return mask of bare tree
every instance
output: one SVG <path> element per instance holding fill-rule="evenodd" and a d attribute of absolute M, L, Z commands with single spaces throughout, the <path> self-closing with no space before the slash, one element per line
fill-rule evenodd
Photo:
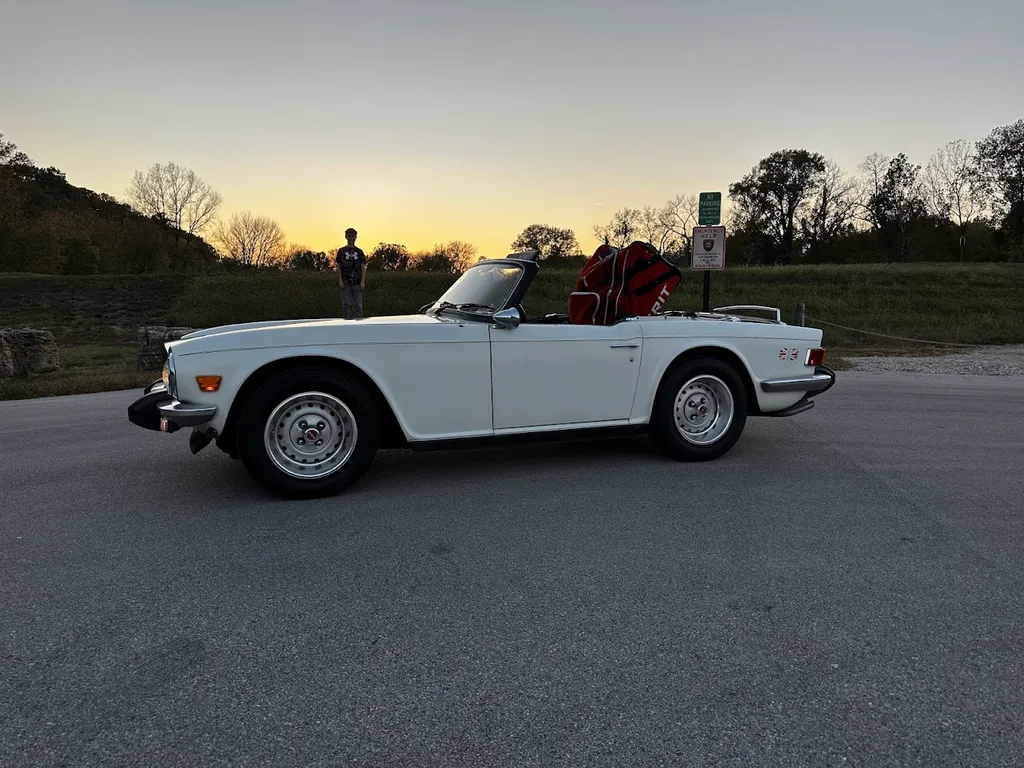
<path fill-rule="evenodd" d="M 868 173 L 867 184 L 874 190 L 863 205 L 867 211 L 866 215 L 878 237 L 878 242 L 887 257 L 902 261 L 907 255 L 913 229 L 913 224 L 927 216 L 927 208 L 923 197 L 919 165 L 912 164 L 903 152 L 888 160 L 881 178 L 877 177 L 878 166 L 873 162 L 866 163 Z"/>
<path fill-rule="evenodd" d="M 825 256 L 829 247 L 843 235 L 852 230 L 854 221 L 860 202 L 858 181 L 845 173 L 839 165 L 830 159 L 826 164 L 820 187 L 812 200 L 807 215 L 801 217 L 801 229 L 804 237 L 809 244 L 813 259 L 818 262 Z"/>
<path fill-rule="evenodd" d="M 666 234 L 665 241 L 659 250 L 663 253 L 672 252 L 679 252 L 684 253 L 688 251 L 692 232 L 698 221 L 698 198 L 696 194 L 685 195 L 681 193 L 666 203 L 662 210 L 662 219 Z"/>
<path fill-rule="evenodd" d="M 874 229 L 878 229 L 880 225 L 871 208 L 870 201 L 874 199 L 880 194 L 891 159 L 887 156 L 876 152 L 866 157 L 859 167 L 861 175 L 857 182 L 857 201 L 856 210 L 858 219 Z"/>
<path fill-rule="evenodd" d="M 137 210 L 145 215 L 160 217 L 174 227 L 191 235 L 198 234 L 211 224 L 222 202 L 222 196 L 193 171 L 170 162 L 165 165 L 155 164 L 144 174 L 137 170 L 127 191 L 128 202 Z"/>
<path fill-rule="evenodd" d="M 977 181 L 975 170 L 976 158 L 974 148 L 970 142 L 960 139 L 948 143 L 934 154 L 925 167 L 922 180 L 924 197 L 930 214 L 938 218 L 949 219 L 962 230 L 981 213 L 984 207 L 984 197 Z"/>
<path fill-rule="evenodd" d="M 463 241 L 454 240 L 441 244 L 435 244 L 432 249 L 412 255 L 409 260 L 410 268 L 419 271 L 430 271 L 456 274 L 462 272 L 478 260 L 476 245 Z"/>
<path fill-rule="evenodd" d="M 246 266 L 261 267 L 273 266 L 281 261 L 284 255 L 285 236 L 277 222 L 264 216 L 255 216 L 248 210 L 232 216 L 228 222 L 220 222 L 215 229 L 214 239 L 228 256 Z"/>
<path fill-rule="evenodd" d="M 660 249 L 666 230 L 664 223 L 663 210 L 650 205 L 646 205 L 638 211 L 636 232 L 639 239 Z"/>
<path fill-rule="evenodd" d="M 638 209 L 626 207 L 617 211 L 610 222 L 605 225 L 594 225 L 593 231 L 596 238 L 602 242 L 606 242 L 615 247 L 624 247 L 636 238 L 641 227 L 642 212 Z"/>
<path fill-rule="evenodd" d="M 696 220 L 697 203 L 695 195 L 688 196 L 680 195 L 657 208 L 647 204 L 636 213 L 636 233 L 638 238 L 654 247 L 661 253 L 678 253 L 684 251 L 689 241 L 689 235 Z"/>
<path fill-rule="evenodd" d="M 617 211 L 607 224 L 593 226 L 593 233 L 599 241 L 606 242 L 615 247 L 623 247 L 633 241 L 639 240 L 652 245 L 663 254 L 684 252 L 688 246 L 691 231 L 697 220 L 697 196 L 680 194 L 659 207 L 648 205 L 638 208 L 625 207 Z"/>
<path fill-rule="evenodd" d="M 463 271 L 474 263 L 477 259 L 478 250 L 476 246 L 468 242 L 458 240 L 454 240 L 442 245 L 443 251 L 452 261 L 455 266 L 459 271 Z"/>

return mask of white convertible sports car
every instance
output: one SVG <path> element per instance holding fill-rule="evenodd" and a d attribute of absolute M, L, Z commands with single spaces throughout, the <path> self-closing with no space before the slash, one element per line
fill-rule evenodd
<path fill-rule="evenodd" d="M 168 343 L 164 373 L 127 410 L 132 424 L 166 433 L 191 428 L 190 448 L 194 454 L 211 442 L 242 462 L 254 478 L 273 493 L 294 498 L 337 494 L 367 471 L 378 448 L 453 448 L 514 439 L 580 438 L 646 432 L 657 449 L 678 460 L 707 460 L 726 454 L 739 438 L 748 416 L 791 416 L 813 407 L 812 397 L 834 385 L 835 373 L 824 365 L 821 330 L 783 323 L 777 308 L 729 306 L 708 313 L 659 310 L 670 290 L 663 285 L 650 313 L 621 312 L 623 294 L 642 290 L 627 279 L 592 290 L 582 277 L 567 313 L 528 318 L 523 301 L 540 267 L 536 251 L 480 262 L 464 272 L 444 294 L 415 314 L 350 320 L 320 319 L 246 323 L 205 329 Z M 774 319 L 748 315 L 769 308 Z"/>

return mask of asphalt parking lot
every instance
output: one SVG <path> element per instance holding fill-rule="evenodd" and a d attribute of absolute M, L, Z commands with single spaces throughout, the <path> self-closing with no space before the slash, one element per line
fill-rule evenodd
<path fill-rule="evenodd" d="M 381 454 L 370 475 L 344 496 L 312 502 L 284 502 L 263 494 L 240 466 L 212 447 L 193 458 L 185 436 L 143 432 L 124 418 L 134 392 L 0 404 L 0 764 L 7 766 L 240 764 L 381 766 L 658 765 L 1021 765 L 1024 756 L 1024 377 L 843 373 L 815 410 L 790 419 L 753 419 L 734 451 L 718 462 L 690 466 L 662 460 L 643 439 L 467 452 Z"/>

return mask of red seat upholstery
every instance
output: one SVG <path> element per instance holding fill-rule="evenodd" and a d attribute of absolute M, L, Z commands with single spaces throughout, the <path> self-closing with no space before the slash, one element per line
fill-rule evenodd
<path fill-rule="evenodd" d="M 581 271 L 575 291 L 569 297 L 569 323 L 610 325 L 622 317 L 651 315 L 660 310 L 682 279 L 681 271 L 665 259 L 653 246 L 637 241 L 622 249 L 617 249 L 605 244 L 600 246 Z"/>

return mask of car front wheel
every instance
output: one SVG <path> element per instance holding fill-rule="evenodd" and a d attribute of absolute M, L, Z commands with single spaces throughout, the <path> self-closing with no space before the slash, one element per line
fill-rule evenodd
<path fill-rule="evenodd" d="M 670 457 L 681 460 L 700 461 L 718 458 L 730 450 L 738 439 L 745 425 L 748 406 L 746 388 L 737 371 L 730 364 L 714 358 L 701 358 L 688 361 L 676 367 L 667 374 L 655 402 L 650 425 L 650 437 L 657 448 Z"/>
<path fill-rule="evenodd" d="M 262 383 L 248 399 L 241 414 L 238 429 L 238 450 L 245 467 L 256 480 L 273 493 L 290 498 L 312 498 L 336 494 L 351 485 L 365 473 L 375 456 L 379 439 L 379 422 L 371 397 L 361 385 L 350 377 L 326 369 L 308 368 L 289 371 Z"/>

